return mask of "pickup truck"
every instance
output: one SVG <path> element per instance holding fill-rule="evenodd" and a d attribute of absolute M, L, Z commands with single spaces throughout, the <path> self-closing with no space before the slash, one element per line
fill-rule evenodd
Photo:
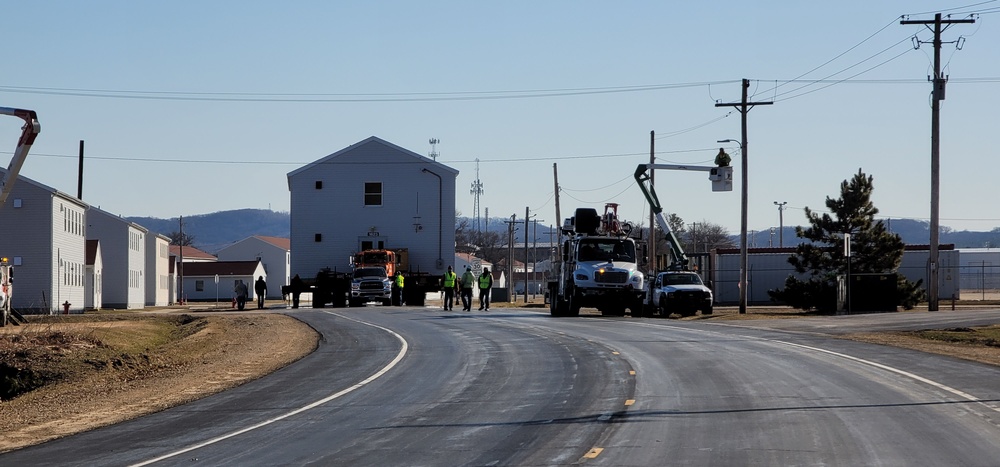
<path fill-rule="evenodd" d="M 695 271 L 666 271 L 658 274 L 651 285 L 652 289 L 651 294 L 653 306 L 658 314 L 665 317 L 673 313 L 683 316 L 694 316 L 698 310 L 704 315 L 713 314 L 713 295 L 711 290 L 705 286 L 701 278 Z"/>
<path fill-rule="evenodd" d="M 349 302 L 351 307 L 363 306 L 366 302 L 373 301 L 379 302 L 385 305 L 390 305 L 391 301 L 392 281 L 388 276 L 385 268 L 377 267 L 362 267 L 354 269 L 351 285 L 351 291 Z"/>

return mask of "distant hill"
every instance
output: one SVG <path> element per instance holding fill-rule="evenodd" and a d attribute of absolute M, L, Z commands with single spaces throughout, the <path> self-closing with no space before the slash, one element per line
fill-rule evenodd
<path fill-rule="evenodd" d="M 239 209 L 184 217 L 184 232 L 194 237 L 194 246 L 212 254 L 233 243 L 253 235 L 290 237 L 290 213 L 258 209 Z M 944 226 L 940 239 L 942 244 L 953 244 L 958 248 L 1000 247 L 1000 227 L 989 232 L 953 231 Z M 904 243 L 926 245 L 929 241 L 929 222 L 903 219 L 893 219 L 888 222 L 889 231 L 900 235 Z M 129 217 L 128 220 L 161 234 L 166 235 L 179 230 L 178 218 L 164 219 L 148 217 Z M 776 226 L 773 238 L 768 230 L 754 232 L 751 244 L 757 247 L 778 246 L 779 236 Z M 506 234 L 508 218 L 482 219 L 482 225 L 489 230 Z M 795 235 L 794 226 L 784 226 L 783 241 L 785 246 L 793 246 L 801 242 Z M 549 227 L 540 223 L 536 228 L 539 242 L 549 239 Z M 524 242 L 523 219 L 517 219 L 515 242 Z M 465 221 L 470 228 L 474 220 L 464 217 L 458 217 L 457 222 Z M 732 232 L 734 244 L 739 244 L 738 232 Z M 535 229 L 532 225 L 529 238 L 534 237 Z"/>
<path fill-rule="evenodd" d="M 184 224 L 183 229 L 184 233 L 193 236 L 195 247 L 212 254 L 229 245 L 250 236 L 257 235 L 281 237 L 290 237 L 290 214 L 286 212 L 278 212 L 260 209 L 241 209 L 183 217 Z M 166 235 L 180 230 L 178 218 L 164 219 L 148 217 L 128 217 L 127 219 L 154 232 Z"/>

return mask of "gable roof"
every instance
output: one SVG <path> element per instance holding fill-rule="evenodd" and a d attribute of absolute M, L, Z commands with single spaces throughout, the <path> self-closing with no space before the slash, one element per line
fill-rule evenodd
<path fill-rule="evenodd" d="M 279 248 L 290 251 L 290 238 L 279 237 L 265 236 L 255 235 L 253 237 Z"/>
<path fill-rule="evenodd" d="M 84 202 L 76 197 L 53 188 L 34 180 L 19 174 L 17 177 L 17 184 L 26 183 L 37 187 L 56 196 L 77 204 L 81 207 L 85 208 L 89 207 L 89 204 Z M 6 169 L 0 166 L 0 175 L 5 175 L 8 173 Z"/>
<path fill-rule="evenodd" d="M 183 257 L 188 259 L 197 258 L 204 260 L 216 260 L 217 257 L 191 246 L 184 246 L 183 251 Z M 172 244 L 169 247 L 170 256 L 180 256 L 180 246 Z"/>
<path fill-rule="evenodd" d="M 100 241 L 96 239 L 92 239 L 90 240 L 86 240 L 85 265 L 90 266 L 94 266 L 96 262 L 97 253 L 99 249 Z"/>
<path fill-rule="evenodd" d="M 213 276 L 217 274 L 221 276 L 252 276 L 256 271 L 259 261 L 254 260 L 252 261 L 228 261 L 206 262 L 184 262 L 183 267 L 184 277 L 199 276 Z"/>
<path fill-rule="evenodd" d="M 366 139 L 342 149 L 325 157 L 292 171 L 287 174 L 288 179 L 298 174 L 321 164 L 329 163 L 334 159 L 368 144 L 379 144 L 384 146 L 399 153 L 410 156 L 416 159 L 420 162 L 426 163 L 440 169 L 451 173 L 457 177 L 459 171 L 438 162 L 425 156 L 388 142 L 375 136 L 372 136 Z"/>

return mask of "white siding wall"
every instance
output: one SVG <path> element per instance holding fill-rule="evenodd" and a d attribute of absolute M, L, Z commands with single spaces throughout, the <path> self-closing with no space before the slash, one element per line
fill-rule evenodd
<path fill-rule="evenodd" d="M 251 261 L 260 258 L 266 272 L 267 292 L 267 298 L 282 299 L 281 287 L 290 283 L 290 255 L 288 251 L 256 237 L 249 237 L 220 250 L 217 254 L 219 261 Z"/>
<path fill-rule="evenodd" d="M 144 307 L 145 295 L 144 267 L 145 263 L 145 240 L 146 230 L 119 217 L 92 207 L 87 211 L 88 238 L 100 240 L 104 259 L 103 286 L 102 290 L 104 306 L 110 308 L 140 309 Z"/>
<path fill-rule="evenodd" d="M 170 300 L 169 281 L 169 238 L 149 232 L 146 236 L 145 248 L 146 252 L 145 276 L 145 306 L 167 306 Z"/>
<path fill-rule="evenodd" d="M 784 288 L 785 279 L 791 274 L 802 280 L 808 280 L 809 276 L 805 274 L 799 275 L 786 260 L 792 253 L 762 253 L 748 255 L 748 290 L 747 299 L 749 304 L 765 304 L 772 303 L 767 290 Z M 714 294 L 717 303 L 726 304 L 739 304 L 739 272 L 740 254 L 717 255 L 715 274 L 713 278 Z M 959 250 L 940 250 L 939 255 L 940 268 L 939 295 L 943 300 L 959 293 L 958 280 Z M 923 287 L 926 291 L 927 272 L 926 267 L 929 252 L 925 250 L 908 250 L 904 252 L 899 271 L 908 281 L 924 280 Z"/>
<path fill-rule="evenodd" d="M 314 277 L 321 268 L 328 267 L 341 271 L 350 270 L 349 257 L 361 248 L 362 241 L 382 242 L 384 248 L 408 248 L 410 268 L 441 275 L 454 258 L 455 194 L 456 171 L 419 155 L 383 143 L 376 139 L 369 139 L 317 164 L 289 174 L 289 188 L 291 192 L 291 273 L 306 278 Z M 364 182 L 381 182 L 383 193 L 382 206 L 364 206 Z M 440 175 L 441 179 L 427 172 L 423 168 Z M 322 182 L 322 188 L 316 189 L 317 181 Z M 316 241 L 316 234 L 321 235 L 321 241 Z"/>
<path fill-rule="evenodd" d="M 53 302 L 55 309 L 62 312 L 64 303 L 69 302 L 71 311 L 82 311 L 85 306 L 85 260 L 86 230 L 85 209 L 74 202 L 59 196 L 53 198 L 54 208 L 52 212 L 53 237 L 52 248 L 54 260 L 52 265 L 54 288 Z"/>
<path fill-rule="evenodd" d="M 184 276 L 184 292 L 188 300 L 201 301 L 213 301 L 217 299 L 222 303 L 230 303 L 235 296 L 234 287 L 236 280 L 243 280 L 247 285 L 250 296 L 248 300 L 248 306 L 255 308 L 255 304 L 251 304 L 255 298 L 253 283 L 257 277 L 263 275 L 267 281 L 267 276 L 262 266 L 258 265 L 253 275 L 229 275 L 220 277 L 217 290 L 214 276 Z M 202 290 L 198 290 L 198 282 L 201 282 Z"/>
<path fill-rule="evenodd" d="M 85 290 L 86 294 L 84 305 L 88 309 L 100 309 L 103 307 L 102 294 L 102 286 L 103 262 L 100 245 L 98 244 L 93 266 L 88 266 Z"/>
<path fill-rule="evenodd" d="M 83 265 L 85 256 L 85 227 L 78 226 L 76 233 L 69 233 L 64 230 L 60 206 L 78 214 L 85 209 L 85 204 L 54 189 L 19 176 L 8 201 L 0 208 L 0 256 L 8 257 L 15 270 L 14 275 L 15 279 L 11 305 L 18 310 L 38 312 L 62 311 L 58 304 L 67 300 L 72 304 L 71 311 L 78 312 L 84 308 L 83 285 L 73 286 L 56 281 L 63 278 L 59 273 L 57 252 L 66 263 Z"/>

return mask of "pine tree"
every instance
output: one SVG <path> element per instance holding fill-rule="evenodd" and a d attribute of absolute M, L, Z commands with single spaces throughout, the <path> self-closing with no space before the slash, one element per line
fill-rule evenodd
<path fill-rule="evenodd" d="M 826 198 L 826 207 L 833 214 L 818 214 L 806 207 L 805 212 L 811 226 L 807 228 L 796 227 L 796 236 L 810 241 L 797 245 L 796 254 L 788 259 L 799 274 L 808 274 L 810 279 L 803 281 L 791 275 L 786 279 L 785 289 L 768 291 L 772 299 L 805 310 L 815 309 L 822 312 L 832 312 L 836 309 L 837 277 L 848 273 L 848 258 L 843 254 L 844 234 L 851 233 L 850 274 L 896 272 L 902 260 L 904 245 L 899 235 L 888 232 L 883 222 L 874 220 L 878 210 L 870 200 L 874 188 L 873 177 L 866 176 L 860 168 L 857 174 L 841 183 L 841 197 L 837 199 Z M 910 310 L 922 297 L 921 281 L 911 282 L 899 273 L 897 277 L 897 290 L 896 303 Z"/>

